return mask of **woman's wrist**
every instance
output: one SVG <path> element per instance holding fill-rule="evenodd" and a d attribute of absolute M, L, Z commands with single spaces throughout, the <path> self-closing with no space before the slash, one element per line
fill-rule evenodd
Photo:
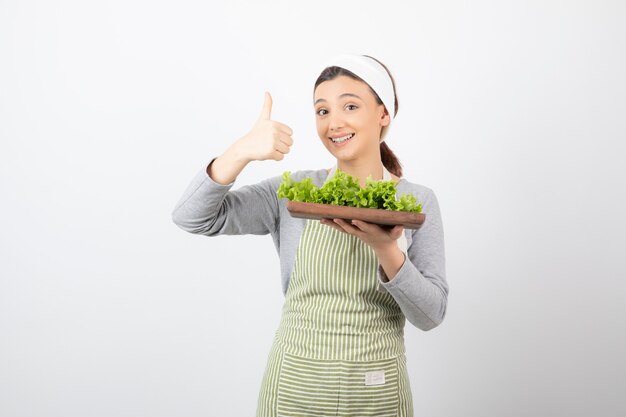
<path fill-rule="evenodd" d="M 380 248 L 374 249 L 380 264 L 385 273 L 390 281 L 393 280 L 401 268 L 405 261 L 405 253 L 400 250 L 395 240 L 390 244 Z"/>
<path fill-rule="evenodd" d="M 207 174 L 216 182 L 222 184 L 228 184 L 232 183 L 249 162 L 249 161 L 242 157 L 235 146 L 231 146 L 220 156 L 214 160 L 212 162 L 207 168 Z"/>
<path fill-rule="evenodd" d="M 230 159 L 234 162 L 239 165 L 246 165 L 253 160 L 245 156 L 245 152 L 243 151 L 246 145 L 242 142 L 243 138 L 241 138 L 230 145 L 224 153 Z"/>

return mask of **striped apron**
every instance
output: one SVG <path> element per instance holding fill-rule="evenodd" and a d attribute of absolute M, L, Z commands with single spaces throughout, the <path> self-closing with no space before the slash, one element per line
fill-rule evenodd
<path fill-rule="evenodd" d="M 378 261 L 372 249 L 357 237 L 338 231 L 315 220 L 307 220 L 301 236 L 278 330 L 275 336 L 260 389 L 256 417 L 303 416 L 413 417 L 412 397 L 406 365 L 403 333 L 405 318 L 391 294 L 377 290 L 377 275 Z"/>

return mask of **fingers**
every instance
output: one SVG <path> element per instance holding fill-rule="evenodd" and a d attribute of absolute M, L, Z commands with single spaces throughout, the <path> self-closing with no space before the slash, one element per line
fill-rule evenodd
<path fill-rule="evenodd" d="M 376 233 L 382 231 L 386 232 L 392 239 L 396 239 L 400 236 L 404 229 L 403 225 L 388 226 L 384 226 L 358 220 L 352 220 L 352 225 L 356 226 L 359 229 L 367 233 Z"/>
<path fill-rule="evenodd" d="M 274 121 L 272 121 L 272 125 L 277 129 L 287 134 L 287 135 L 291 136 L 293 133 L 292 129 L 288 126 L 282 123 Z"/>
<path fill-rule="evenodd" d="M 274 138 L 280 140 L 289 146 L 293 145 L 293 141 L 290 135 L 293 135 L 293 131 L 290 127 L 285 124 L 275 121 L 270 120 L 271 118 L 271 112 L 273 101 L 269 92 L 265 92 L 265 100 L 261 114 L 260 119 L 269 121 L 269 124 L 274 130 L 278 135 L 274 134 Z"/>
<path fill-rule="evenodd" d="M 404 232 L 404 226 L 400 225 L 397 225 L 393 227 L 390 232 L 390 237 L 395 240 L 397 240 Z"/>
<path fill-rule="evenodd" d="M 285 154 L 289 153 L 289 149 L 293 144 L 293 140 L 291 136 L 293 133 L 292 129 L 287 125 L 271 120 L 271 114 L 273 102 L 272 98 L 269 92 L 265 90 L 265 98 L 262 110 L 259 119 L 251 131 L 247 136 L 249 143 L 245 149 L 252 149 L 251 160 L 262 160 L 271 159 L 279 161 L 283 159 Z"/>
<path fill-rule="evenodd" d="M 283 160 L 285 156 L 285 153 L 276 150 L 274 151 L 273 151 L 269 157 L 269 159 L 271 159 L 277 161 Z"/>
<path fill-rule="evenodd" d="M 293 144 L 293 140 L 290 135 L 285 133 L 281 131 L 280 131 L 275 134 L 274 138 L 288 146 L 294 145 Z"/>
<path fill-rule="evenodd" d="M 404 228 L 402 225 L 396 225 L 393 227 L 385 227 L 372 223 L 356 220 L 347 221 L 343 219 L 335 218 L 337 219 L 327 219 L 321 223 L 323 223 L 345 232 L 359 237 L 381 235 L 386 235 L 393 240 L 397 240 L 403 232 Z"/>
<path fill-rule="evenodd" d="M 320 220 L 321 223 L 337 230 L 341 232 L 347 233 L 346 232 L 342 227 L 341 227 L 333 221 L 333 219 L 324 218 Z"/>
<path fill-rule="evenodd" d="M 372 236 L 379 235 L 384 235 L 386 234 L 393 238 L 390 231 L 394 228 L 386 227 L 373 223 L 366 222 L 361 220 L 355 219 L 351 221 L 350 225 L 353 229 L 355 234 L 361 233 Z"/>
<path fill-rule="evenodd" d="M 359 220 L 352 220 L 352 225 L 353 225 L 360 230 L 366 232 L 366 233 L 370 233 L 377 230 L 379 227 L 371 223 L 364 222 Z"/>
<path fill-rule="evenodd" d="M 339 218 L 331 219 L 327 219 L 325 218 L 320 220 L 322 224 L 324 224 L 333 228 L 340 231 L 351 234 L 356 235 L 362 231 L 358 229 L 360 228 L 355 227 L 345 220 Z M 353 224 L 356 220 L 352 220 Z"/>
<path fill-rule="evenodd" d="M 272 99 L 270 93 L 266 91 L 265 94 L 265 98 L 261 114 L 259 118 L 261 119 L 270 120 L 271 116 L 272 102 L 273 104 Z"/>
<path fill-rule="evenodd" d="M 265 92 L 265 100 L 263 106 L 262 111 L 259 118 L 265 120 L 271 120 L 271 112 L 273 104 L 273 100 L 269 92 Z M 292 136 L 293 132 L 291 128 L 285 124 L 275 121 L 271 121 L 271 125 L 278 130 L 283 132 Z"/>
<path fill-rule="evenodd" d="M 330 222 L 333 223 L 339 228 L 339 230 L 346 232 L 346 233 L 358 236 L 362 231 L 356 227 L 351 224 L 347 221 L 343 219 L 342 219 L 337 218 Z"/>
<path fill-rule="evenodd" d="M 283 154 L 285 154 L 289 152 L 289 145 L 288 145 L 281 141 L 279 141 L 274 144 L 275 150 L 282 153 Z"/>

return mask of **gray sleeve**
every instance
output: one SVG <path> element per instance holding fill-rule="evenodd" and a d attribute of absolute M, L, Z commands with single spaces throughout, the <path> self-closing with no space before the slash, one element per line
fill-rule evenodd
<path fill-rule="evenodd" d="M 425 330 L 429 330 L 439 325 L 444 320 L 447 304 L 448 286 L 446 281 L 443 227 L 438 201 L 433 191 L 428 189 L 427 197 L 423 200 L 423 212 L 427 215 L 424 224 L 417 230 L 412 230 L 412 241 L 408 248 L 405 260 L 395 278 L 389 281 L 382 267 L 378 267 L 378 277 L 381 286 L 394 297 L 408 321 L 418 328 Z"/>
<path fill-rule="evenodd" d="M 280 183 L 280 177 L 271 178 L 252 185 L 246 185 L 236 190 L 230 191 L 235 182 L 225 185 L 214 182 L 207 173 L 205 168 L 194 177 L 173 210 L 172 215 L 173 222 L 182 229 L 191 233 L 211 236 L 223 234 L 229 235 L 248 234 L 261 235 L 271 233 L 278 227 L 279 207 L 276 191 Z"/>

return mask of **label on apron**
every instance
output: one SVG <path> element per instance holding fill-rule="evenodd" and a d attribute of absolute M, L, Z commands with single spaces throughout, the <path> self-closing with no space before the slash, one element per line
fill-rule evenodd
<path fill-rule="evenodd" d="M 383 371 L 374 371 L 370 372 L 365 373 L 365 384 L 366 386 L 377 385 L 381 385 L 385 383 L 385 372 Z"/>

